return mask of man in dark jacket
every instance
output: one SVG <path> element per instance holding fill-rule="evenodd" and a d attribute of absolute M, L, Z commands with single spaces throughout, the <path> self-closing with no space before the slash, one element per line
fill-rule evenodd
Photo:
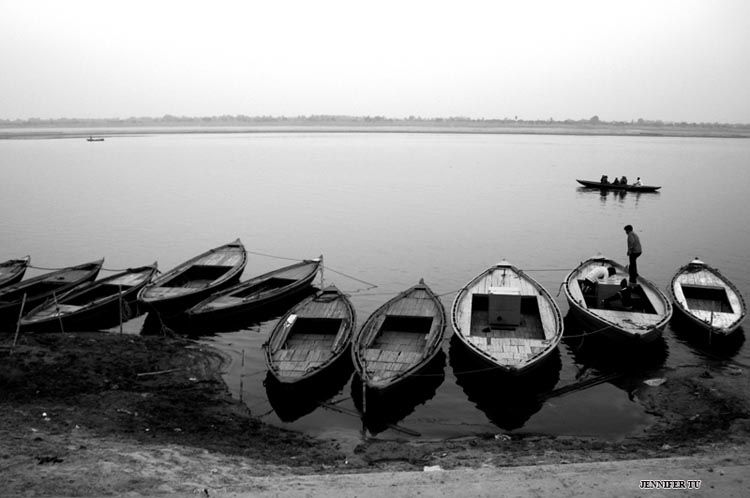
<path fill-rule="evenodd" d="M 633 230 L 632 225 L 626 225 L 624 229 L 627 235 L 627 254 L 629 258 L 629 281 L 631 286 L 636 286 L 638 274 L 637 267 L 637 258 L 641 255 L 642 251 L 640 240 L 637 234 Z"/>

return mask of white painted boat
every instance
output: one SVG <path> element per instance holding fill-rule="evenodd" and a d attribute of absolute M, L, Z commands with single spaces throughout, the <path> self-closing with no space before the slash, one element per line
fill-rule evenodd
<path fill-rule="evenodd" d="M 452 324 L 456 336 L 476 357 L 506 372 L 516 374 L 524 372 L 539 364 L 558 346 L 563 334 L 563 320 L 556 302 L 543 286 L 524 272 L 506 261 L 502 261 L 476 276 L 458 292 L 452 307 Z"/>
<path fill-rule="evenodd" d="M 689 263 L 679 268 L 670 283 L 670 290 L 675 308 L 693 324 L 712 333 L 719 335 L 728 335 L 738 329 L 744 320 L 746 312 L 746 305 L 740 292 L 732 282 L 715 268 L 696 258 Z"/>

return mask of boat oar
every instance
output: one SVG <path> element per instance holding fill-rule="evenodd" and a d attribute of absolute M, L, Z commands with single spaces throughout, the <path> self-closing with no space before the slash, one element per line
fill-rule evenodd
<path fill-rule="evenodd" d="M 26 300 L 26 293 L 24 293 L 22 299 L 19 315 L 16 325 L 16 329 L 15 331 L 14 338 L 11 350 L 11 354 L 13 354 L 17 341 L 18 336 L 19 334 L 21 318 L 22 318 Z"/>
<path fill-rule="evenodd" d="M 536 398 L 540 401 L 545 401 L 554 397 L 559 397 L 581 391 L 586 389 L 615 379 L 621 376 L 621 373 L 610 373 L 601 375 L 579 382 L 568 385 L 540 395 Z"/>
<path fill-rule="evenodd" d="M 118 284 L 118 302 L 119 314 L 118 312 L 119 318 L 119 331 L 121 335 L 123 332 L 123 315 L 124 313 L 122 297 L 122 286 Z"/>
<path fill-rule="evenodd" d="M 56 313 L 60 327 L 61 334 L 62 333 L 64 333 L 64 329 L 59 304 L 56 297 L 56 293 L 53 292 L 53 298 L 55 306 Z"/>

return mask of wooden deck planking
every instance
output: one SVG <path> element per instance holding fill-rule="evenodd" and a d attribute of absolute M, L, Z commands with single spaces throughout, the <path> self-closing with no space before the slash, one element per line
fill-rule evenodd
<path fill-rule="evenodd" d="M 339 299 L 330 302 L 312 301 L 303 308 L 299 309 L 296 313 L 298 317 L 311 318 L 345 318 L 348 314 L 348 307 Z"/>
<path fill-rule="evenodd" d="M 692 309 L 695 305 L 691 307 L 683 292 L 682 285 L 687 285 L 699 287 L 712 287 L 724 289 L 732 309 L 732 313 L 720 312 L 723 315 L 729 315 L 723 318 L 731 324 L 732 321 L 737 319 L 741 316 L 742 305 L 737 294 L 721 277 L 706 269 L 695 272 L 686 272 L 679 275 L 676 280 L 679 285 L 674 286 L 673 291 L 676 299 L 693 314 L 705 321 L 710 321 L 711 307 L 708 303 L 701 303 L 704 310 Z"/>
<path fill-rule="evenodd" d="M 228 248 L 223 250 L 214 252 L 206 255 L 194 261 L 192 265 L 219 266 L 233 267 L 242 261 L 244 257 L 244 249 L 238 248 Z"/>
<path fill-rule="evenodd" d="M 140 284 L 147 276 L 149 272 L 142 272 L 138 273 L 131 273 L 117 278 L 109 281 L 108 284 L 116 286 L 129 287 Z"/>
<path fill-rule="evenodd" d="M 424 350 L 426 342 L 424 334 L 417 334 L 406 332 L 397 332 L 385 331 L 380 333 L 370 347 L 376 349 L 391 351 L 409 351 L 420 352 Z"/>
<path fill-rule="evenodd" d="M 148 289 L 147 295 L 149 299 L 160 299 L 169 297 L 173 297 L 192 292 L 192 289 L 188 287 L 166 287 L 160 286 Z"/>
<path fill-rule="evenodd" d="M 366 370 L 370 377 L 377 380 L 383 380 L 397 375 L 407 370 L 416 364 L 421 360 L 423 355 L 421 352 L 409 351 L 386 351 L 378 349 L 365 349 L 363 355 L 366 361 Z"/>
<path fill-rule="evenodd" d="M 409 296 L 394 303 L 392 307 L 388 310 L 388 315 L 403 316 L 432 317 L 436 313 L 437 307 L 427 292 L 418 289 Z"/>
<path fill-rule="evenodd" d="M 58 283 L 65 283 L 74 282 L 83 278 L 91 274 L 91 270 L 71 270 L 60 274 L 46 278 L 40 281 Z M 24 284 L 23 280 L 21 283 Z"/>
<path fill-rule="evenodd" d="M 519 366 L 529 361 L 537 355 L 547 349 L 550 345 L 549 341 L 543 340 L 524 339 L 514 338 L 505 339 L 493 338 L 469 337 L 469 342 L 485 352 L 501 363 L 507 364 L 511 364 Z"/>
<path fill-rule="evenodd" d="M 471 323 L 469 329 L 469 336 L 490 337 L 495 337 L 537 339 L 546 339 L 546 334 L 541 319 L 535 315 L 522 315 L 521 322 L 519 326 L 512 328 L 498 328 L 490 329 L 488 325 L 488 312 L 476 310 L 471 315 Z M 554 334 L 554 327 L 551 333 Z"/>
<path fill-rule="evenodd" d="M 472 294 L 489 294 L 489 287 L 513 287 L 519 289 L 521 296 L 536 296 L 540 315 L 538 316 L 526 314 L 522 315 L 522 324 L 514 329 L 503 331 L 519 337 L 538 338 L 553 338 L 557 330 L 555 318 L 556 314 L 552 305 L 542 295 L 541 291 L 531 282 L 519 276 L 514 270 L 500 268 L 491 270 L 490 275 L 480 276 L 474 284 L 468 288 L 467 294 L 460 304 L 457 310 L 456 317 L 463 334 L 476 335 L 481 335 L 483 329 L 487 327 L 488 318 L 485 313 L 472 311 Z"/>
<path fill-rule="evenodd" d="M 292 268 L 282 272 L 273 275 L 273 278 L 288 279 L 296 281 L 310 274 L 310 265 L 305 265 L 296 268 Z"/>
<path fill-rule="evenodd" d="M 596 309 L 596 315 L 612 323 L 617 323 L 618 327 L 625 330 L 634 335 L 644 335 L 652 332 L 653 328 L 661 322 L 663 318 L 663 314 L 638 313 L 630 311 L 608 310 Z"/>

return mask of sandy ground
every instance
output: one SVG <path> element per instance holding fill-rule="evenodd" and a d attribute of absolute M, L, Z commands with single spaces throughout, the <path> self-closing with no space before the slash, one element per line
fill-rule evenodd
<path fill-rule="evenodd" d="M 718 364 L 713 368 L 688 367 L 669 372 L 663 386 L 644 386 L 634 394 L 657 420 L 649 429 L 618 442 L 572 437 L 553 437 L 529 434 L 498 438 L 492 435 L 447 441 L 365 441 L 352 451 L 343 451 L 335 443 L 268 426 L 254 419 L 247 408 L 229 395 L 220 375 L 224 359 L 215 351 L 185 339 L 89 333 L 23 335 L 15 349 L 11 349 L 12 337 L 0 337 L 0 496 L 102 496 L 386 496 L 614 496 L 674 494 L 674 490 L 639 489 L 641 479 L 701 480 L 701 489 L 689 491 L 696 496 L 745 496 L 750 480 L 750 401 L 748 374 L 741 367 Z"/>

